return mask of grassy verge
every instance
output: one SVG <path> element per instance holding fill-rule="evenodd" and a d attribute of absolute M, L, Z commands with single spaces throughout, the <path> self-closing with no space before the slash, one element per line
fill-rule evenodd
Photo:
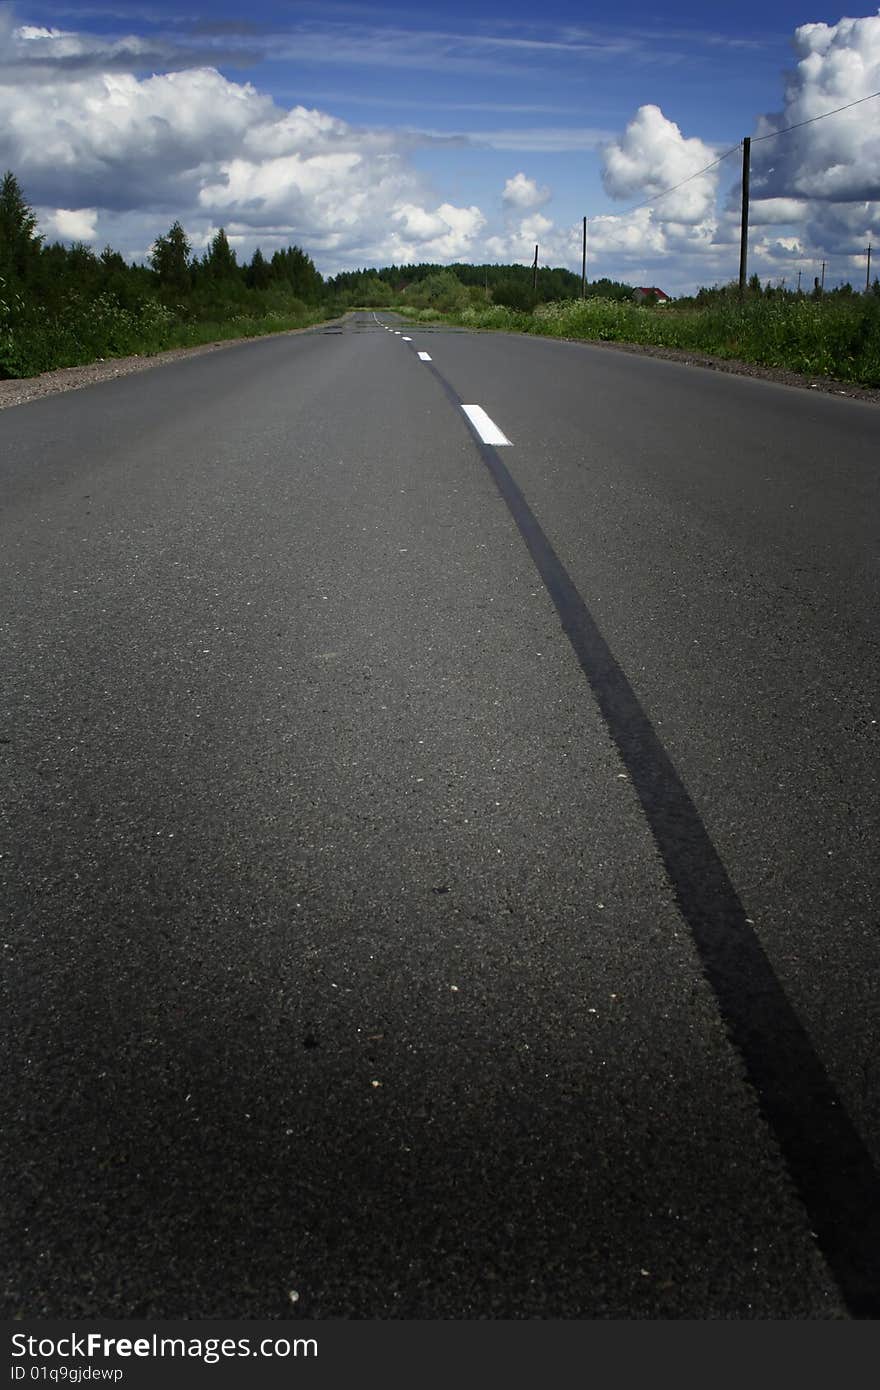
<path fill-rule="evenodd" d="M 474 328 L 520 332 L 546 336 L 670 347 L 804 373 L 814 373 L 871 386 L 880 386 L 880 299 L 874 296 L 819 300 L 791 297 L 707 306 L 650 308 L 603 299 L 569 300 L 540 305 L 531 313 L 496 306 L 472 306 L 444 315 L 431 308 L 406 314 L 415 322 L 443 321 Z"/>
<path fill-rule="evenodd" d="M 260 336 L 307 327 L 338 315 L 336 305 L 308 306 L 295 300 L 283 308 L 254 314 L 234 313 L 216 319 L 193 317 L 152 297 L 126 309 L 112 296 L 100 296 L 89 301 L 70 301 L 63 313 L 51 314 L 37 306 L 0 300 L 0 378 L 27 378 L 56 368 L 86 365 L 97 360 L 134 355 L 150 356 L 169 349 L 202 345 L 217 341 Z"/>
<path fill-rule="evenodd" d="M 335 309 L 321 309 L 317 308 L 297 314 L 270 313 L 262 316 L 241 316 L 225 321 L 203 321 L 192 323 L 180 323 L 168 332 L 168 340 L 159 347 L 150 348 L 151 353 L 178 347 L 198 346 L 218 341 L 264 336 L 311 326 L 339 316 Z"/>

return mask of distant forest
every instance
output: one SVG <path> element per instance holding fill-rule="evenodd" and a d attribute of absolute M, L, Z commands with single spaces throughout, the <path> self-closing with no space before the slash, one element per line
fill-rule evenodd
<path fill-rule="evenodd" d="M 564 268 L 539 268 L 535 277 L 531 266 L 520 264 L 454 264 L 443 267 L 426 263 L 340 273 L 327 283 L 333 293 L 350 297 L 352 302 L 376 304 L 406 302 L 419 307 L 460 308 L 469 303 L 496 303 L 513 309 L 530 310 L 537 304 L 582 297 L 582 277 Z M 587 283 L 587 296 L 619 300 L 631 300 L 632 286 L 603 279 Z"/>
<path fill-rule="evenodd" d="M 530 310 L 538 304 L 581 296 L 581 278 L 568 270 L 539 268 L 534 290 L 532 268 L 524 265 L 408 265 L 344 272 L 325 281 L 306 252 L 294 244 L 267 257 L 258 248 L 248 262 L 240 263 L 222 227 L 199 256 L 179 220 L 153 242 L 148 265 L 131 264 L 109 246 L 98 255 L 85 243 L 47 243 L 15 175 L 8 171 L 0 184 L 0 377 L 24 377 L 55 368 L 130 354 L 149 354 L 169 348 L 301 327 L 334 317 L 356 306 L 447 311 L 497 304 L 516 310 Z M 588 295 L 621 300 L 630 298 L 631 287 L 599 280 L 588 285 Z"/>

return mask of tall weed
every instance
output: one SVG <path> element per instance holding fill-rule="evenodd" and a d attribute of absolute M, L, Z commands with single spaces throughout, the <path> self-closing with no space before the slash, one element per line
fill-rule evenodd
<path fill-rule="evenodd" d="M 708 307 L 645 307 L 609 299 L 563 300 L 540 305 L 531 313 L 498 306 L 471 306 L 444 318 L 467 327 L 523 332 L 546 336 L 651 345 L 681 349 L 806 373 L 820 374 L 870 385 L 880 385 L 880 301 L 873 297 L 838 300 L 817 300 L 792 297 L 715 304 Z"/>
<path fill-rule="evenodd" d="M 105 293 L 89 298 L 69 295 L 56 313 L 34 300 L 29 301 L 0 281 L 0 377 L 24 378 L 60 367 L 83 365 L 99 359 L 139 354 L 152 355 L 170 348 L 199 345 L 214 341 L 256 336 L 307 326 L 329 316 L 326 308 L 307 307 L 301 300 L 288 298 L 284 308 L 266 309 L 261 303 L 250 315 L 237 305 L 238 312 L 207 318 L 191 316 L 187 305 L 169 305 L 150 295 L 126 309 L 113 294 Z"/>

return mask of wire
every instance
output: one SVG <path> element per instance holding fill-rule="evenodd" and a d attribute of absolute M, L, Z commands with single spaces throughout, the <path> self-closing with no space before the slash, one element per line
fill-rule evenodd
<path fill-rule="evenodd" d="M 736 146 L 732 147 L 709 165 L 689 176 L 680 182 L 647 199 L 643 202 L 622 212 L 615 212 L 608 214 L 598 214 L 588 219 L 588 223 L 607 216 L 616 217 L 625 217 L 644 207 L 650 206 L 716 167 L 731 155 L 735 153 L 742 148 L 741 142 Z"/>
<path fill-rule="evenodd" d="M 880 96 L 880 90 L 865 97 L 861 98 L 828 112 L 763 136 L 752 138 L 752 144 L 771 139 L 815 122 L 853 107 Z"/>
<path fill-rule="evenodd" d="M 619 213 L 599 214 L 587 219 L 591 222 L 604 216 L 625 217 L 643 208 L 651 205 L 716 167 L 724 160 L 742 148 L 742 141 L 722 155 L 712 163 L 684 180 L 625 211 Z M 873 99 L 880 97 L 879 91 L 820 115 L 759 137 L 752 137 L 751 144 L 775 138 Z"/>

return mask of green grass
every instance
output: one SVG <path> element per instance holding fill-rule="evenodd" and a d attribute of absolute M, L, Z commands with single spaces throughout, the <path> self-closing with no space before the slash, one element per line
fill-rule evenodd
<path fill-rule="evenodd" d="M 303 313 L 288 314 L 271 312 L 261 316 L 240 315 L 221 322 L 207 320 L 189 323 L 179 323 L 169 330 L 162 348 L 154 349 L 160 351 L 170 347 L 183 347 L 200 345 L 217 341 L 264 336 L 310 326 L 336 316 L 335 310 L 308 309 Z"/>
<path fill-rule="evenodd" d="M 154 355 L 168 349 L 201 345 L 217 341 L 261 336 L 306 327 L 337 315 L 336 306 L 310 307 L 295 299 L 286 307 L 254 314 L 235 312 L 216 320 L 193 317 L 185 305 L 171 307 L 152 297 L 139 302 L 132 308 L 125 308 L 110 294 L 86 300 L 71 296 L 61 312 L 51 313 L 39 304 L 27 303 L 19 296 L 7 293 L 0 287 L 0 378 L 25 378 L 60 367 L 86 365 L 97 360 L 132 355 Z"/>
<path fill-rule="evenodd" d="M 494 306 L 473 306 L 440 316 L 434 309 L 411 312 L 406 317 L 416 322 L 439 319 L 469 327 L 602 342 L 620 342 L 669 347 L 875 386 L 880 385 L 880 301 L 874 296 L 818 300 L 790 297 L 700 306 L 650 308 L 603 299 L 569 300 L 540 305 L 531 313 Z"/>
<path fill-rule="evenodd" d="M 539 305 L 533 312 L 482 304 L 443 312 L 435 308 L 412 309 L 400 302 L 381 309 L 399 312 L 412 324 L 446 322 L 472 328 L 594 341 L 656 345 L 880 387 L 880 299 L 873 295 L 818 299 L 793 297 L 718 300 L 708 305 L 683 304 L 652 308 L 606 299 L 568 300 Z M 55 313 L 0 286 L 0 377 L 25 377 L 56 368 L 135 354 L 152 355 L 165 350 L 288 331 L 328 320 L 342 312 L 337 303 L 314 307 L 293 298 L 272 307 L 228 304 L 200 309 L 192 305 L 171 305 L 152 295 L 126 308 L 110 293 L 87 298 L 71 295 Z"/>

